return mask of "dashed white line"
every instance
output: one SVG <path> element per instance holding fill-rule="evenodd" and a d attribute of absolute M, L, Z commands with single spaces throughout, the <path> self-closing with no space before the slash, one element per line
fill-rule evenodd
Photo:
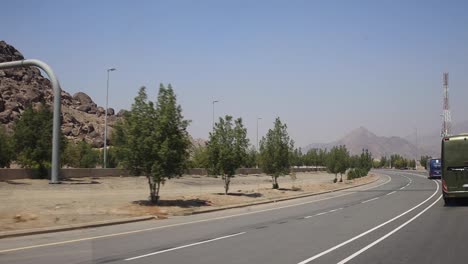
<path fill-rule="evenodd" d="M 377 197 L 364 201 L 361 202 L 362 204 L 372 201 L 379 199 L 381 197 Z"/>
<path fill-rule="evenodd" d="M 336 209 L 335 209 L 328 211 L 329 213 L 338 211 L 344 209 L 342 208 L 338 208 Z"/>
<path fill-rule="evenodd" d="M 391 192 L 385 195 L 388 195 L 386 196 L 393 194 L 397 192 L 395 191 L 393 191 Z"/>
<path fill-rule="evenodd" d="M 245 232 L 239 232 L 241 233 L 237 233 L 230 235 L 220 237 L 199 242 L 186 245 L 172 248 L 155 252 L 130 258 L 125 259 L 125 261 L 128 261 L 142 258 L 167 252 L 176 250 L 189 247 L 207 243 L 223 239 L 229 238 L 247 233 Z"/>
<path fill-rule="evenodd" d="M 350 243 L 376 230 L 400 218 L 421 206 L 434 197 L 439 191 L 439 186 L 438 182 L 435 182 L 437 186 L 437 187 L 434 193 L 429 197 L 417 205 L 387 221 L 366 231 L 343 242 L 337 245 L 311 257 L 305 260 L 298 263 L 299 264 L 305 264 L 310 262 L 324 255 L 329 253 Z"/>
<path fill-rule="evenodd" d="M 327 214 L 329 212 L 324 212 L 316 214 L 316 216 Z"/>

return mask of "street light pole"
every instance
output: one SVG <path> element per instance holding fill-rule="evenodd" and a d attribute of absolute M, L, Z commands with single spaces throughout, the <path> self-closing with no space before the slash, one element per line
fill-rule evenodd
<path fill-rule="evenodd" d="M 213 100 L 212 103 L 212 110 L 213 108 L 212 113 L 212 131 L 214 131 L 215 121 L 215 103 L 219 102 L 219 100 Z"/>
<path fill-rule="evenodd" d="M 104 137 L 104 153 L 103 168 L 107 168 L 107 124 L 108 106 L 108 102 L 109 84 L 109 73 L 116 70 L 116 68 L 111 68 L 107 69 L 107 79 L 106 98 L 105 117 Z"/>
<path fill-rule="evenodd" d="M 259 148 L 258 133 L 258 128 L 259 120 L 263 119 L 261 117 L 257 117 L 256 124 L 257 125 L 256 128 L 256 141 L 257 151 L 257 155 L 259 152 Z M 258 164 L 257 160 L 259 159 L 256 159 L 256 168 L 258 168 Z"/>
<path fill-rule="evenodd" d="M 256 136 L 256 141 L 257 151 L 259 151 L 259 145 L 258 136 L 258 132 L 259 120 L 263 120 L 262 119 L 261 117 L 257 117 Z"/>

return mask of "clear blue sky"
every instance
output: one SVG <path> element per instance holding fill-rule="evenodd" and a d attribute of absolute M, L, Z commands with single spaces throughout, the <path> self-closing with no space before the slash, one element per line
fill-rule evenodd
<path fill-rule="evenodd" d="M 278 115 L 286 122 L 297 146 L 334 140 L 357 127 L 364 126 L 379 135 L 410 135 L 416 127 L 422 134 L 440 129 L 440 117 L 442 102 L 442 71 L 449 71 L 453 121 L 466 120 L 468 91 L 468 1 L 20 1 L 2 1 L 2 22 L 0 28 L 0 38 L 15 46 L 28 58 L 37 58 L 47 62 L 56 70 L 64 90 L 72 94 L 79 91 L 87 92 L 100 106 L 105 104 L 106 67 L 115 67 L 119 70 L 112 73 L 110 106 L 118 109 L 129 108 L 140 86 L 145 85 L 154 99 L 159 82 L 172 83 L 187 118 L 193 120 L 189 130 L 194 137 L 206 138 L 211 126 L 212 111 L 211 102 L 213 98 L 221 101 L 216 107 L 216 115 L 229 114 L 242 117 L 255 144 L 256 117 L 261 116 L 259 135 L 264 134 Z"/>

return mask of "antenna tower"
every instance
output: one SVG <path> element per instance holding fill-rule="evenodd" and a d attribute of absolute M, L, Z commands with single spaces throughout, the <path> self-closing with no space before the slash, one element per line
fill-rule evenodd
<path fill-rule="evenodd" d="M 449 136 L 451 135 L 451 115 L 449 105 L 449 100 L 448 79 L 448 73 L 446 72 L 447 73 L 443 73 L 443 87 L 444 91 L 443 106 L 443 115 L 442 113 L 443 120 L 441 134 L 442 137 Z"/>

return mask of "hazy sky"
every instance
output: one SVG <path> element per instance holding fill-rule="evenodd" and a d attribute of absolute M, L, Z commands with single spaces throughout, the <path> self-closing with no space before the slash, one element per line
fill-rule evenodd
<path fill-rule="evenodd" d="M 261 116 L 259 132 L 263 136 L 277 115 L 288 124 L 289 131 L 297 146 L 334 140 L 357 127 L 364 126 L 379 135 L 410 135 L 417 128 L 421 134 L 440 129 L 442 100 L 442 71 L 449 71 L 452 113 L 453 121 L 466 120 L 468 91 L 468 1 L 188 1 L 43 1 L 2 1 L 2 22 L 0 26 L 0 38 L 13 45 L 27 57 L 44 60 L 54 68 L 64 89 L 72 94 L 81 90 L 90 95 L 98 105 L 105 105 L 106 67 L 117 67 L 117 71 L 111 73 L 110 106 L 117 109 L 129 108 L 140 86 L 145 85 L 154 99 L 160 82 L 172 83 L 187 118 L 192 120 L 189 130 L 194 137 L 206 138 L 212 122 L 212 99 L 221 100 L 216 106 L 216 115 L 229 114 L 243 119 L 255 144 L 256 117 Z"/>

